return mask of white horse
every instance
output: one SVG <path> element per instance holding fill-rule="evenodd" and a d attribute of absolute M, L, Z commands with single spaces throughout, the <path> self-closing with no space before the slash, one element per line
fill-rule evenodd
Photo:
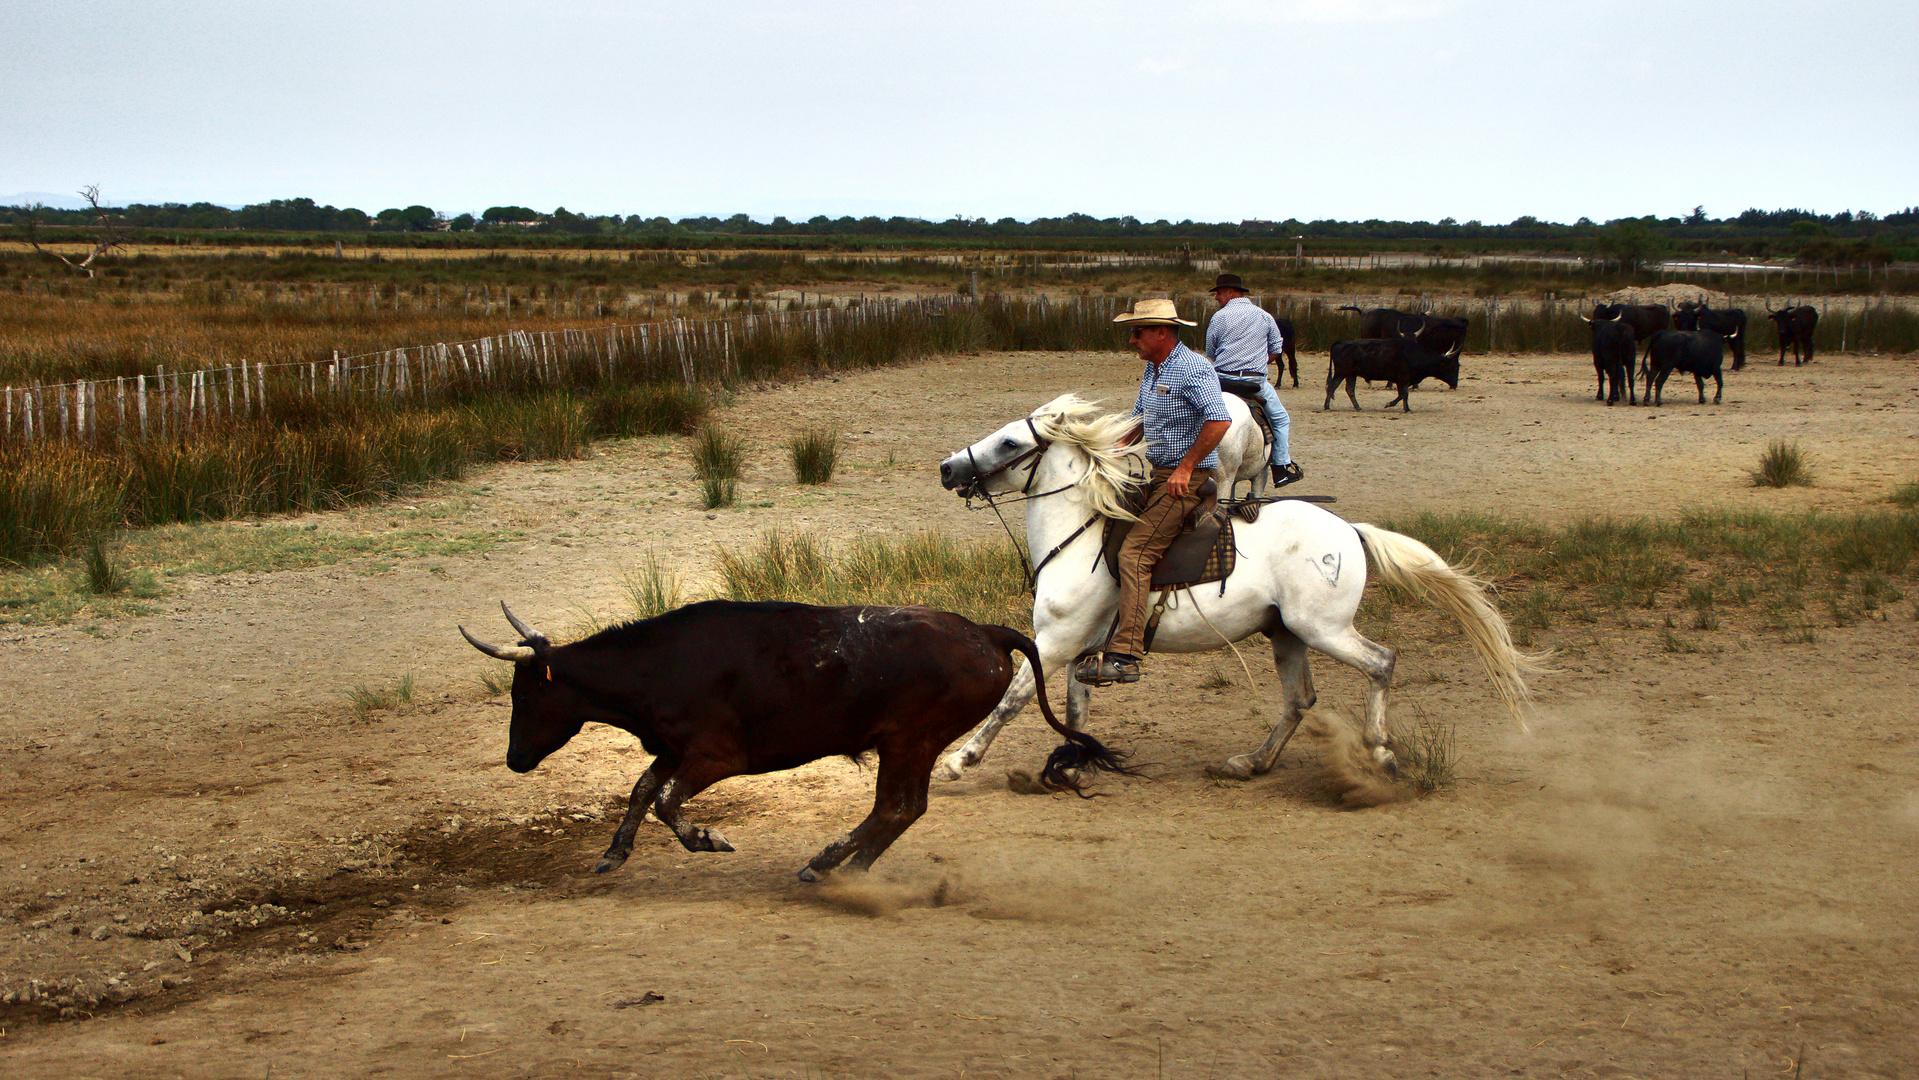
<path fill-rule="evenodd" d="M 1486 584 L 1459 571 L 1419 541 L 1372 525 L 1350 523 L 1308 502 L 1284 501 L 1264 506 L 1255 523 L 1236 522 L 1237 566 L 1225 582 L 1177 592 L 1158 623 L 1153 651 L 1179 653 L 1215 650 L 1259 632 L 1268 634 L 1281 682 L 1282 716 L 1262 745 L 1210 769 L 1217 775 L 1245 780 L 1270 770 L 1316 696 L 1307 659 L 1309 646 L 1356 669 L 1372 681 L 1362 738 L 1375 763 L 1392 774 L 1398 765 L 1388 743 L 1386 700 L 1397 655 L 1356 632 L 1352 624 L 1365 588 L 1368 552 L 1383 579 L 1455 615 L 1503 701 L 1523 726 L 1529 675 L 1540 670 L 1541 657 L 1517 651 L 1499 614 L 1486 597 Z M 1095 568 L 1105 518 L 1131 518 L 1123 506 L 1122 489 L 1146 471 L 1142 447 L 1120 445 L 1136 428 L 1136 417 L 1101 413 L 1095 405 L 1068 393 L 942 461 L 942 484 L 963 496 L 1009 496 L 1026 501 L 1026 535 L 1036 575 L 1033 635 L 1048 674 L 1064 673 L 1080 651 L 1102 644 L 1114 620 L 1120 590 L 1104 565 Z M 1015 676 L 1000 704 L 960 748 L 942 759 L 935 775 L 951 781 L 982 760 L 995 735 L 1034 697 L 1033 671 L 1026 666 Z M 1067 726 L 1077 728 L 1084 719 L 1089 690 L 1068 675 Z M 1244 405 L 1228 396 L 1239 429 Z M 1260 452 L 1258 430 L 1247 421 L 1256 455 Z"/>
<path fill-rule="evenodd" d="M 1245 493 L 1236 491 L 1236 485 L 1242 482 L 1250 484 L 1248 491 L 1255 496 L 1264 494 L 1269 484 L 1269 453 L 1262 429 L 1253 419 L 1248 402 L 1234 394 L 1226 393 L 1222 396 L 1232 419 L 1231 426 L 1217 448 L 1220 461 L 1217 477 L 1223 497 Z"/>

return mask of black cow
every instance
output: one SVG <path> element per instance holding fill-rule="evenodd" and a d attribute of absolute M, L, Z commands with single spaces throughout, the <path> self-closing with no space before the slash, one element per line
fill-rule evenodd
<path fill-rule="evenodd" d="M 1713 310 L 1704 299 L 1697 302 L 1682 302 L 1673 316 L 1674 328 L 1683 331 L 1705 330 L 1717 333 L 1727 338 L 1732 351 L 1732 370 L 1742 370 L 1746 361 L 1746 346 L 1747 312 L 1738 308 Z"/>
<path fill-rule="evenodd" d="M 1464 317 L 1441 317 L 1432 315 L 1414 316 L 1422 320 L 1423 325 L 1415 334 L 1420 343 L 1430 350 L 1438 353 L 1457 352 L 1462 349 L 1469 329 L 1469 320 Z"/>
<path fill-rule="evenodd" d="M 1671 328 L 1671 318 L 1669 310 L 1663 305 L 1636 305 L 1617 303 L 1597 305 L 1594 310 L 1593 321 L 1614 320 L 1621 321 L 1632 327 L 1636 341 L 1647 342 L 1654 334 Z M 1650 358 L 1650 345 L 1645 355 Z"/>
<path fill-rule="evenodd" d="M 1605 400 L 1609 406 L 1616 403 L 1623 395 L 1631 406 L 1637 404 L 1632 371 L 1637 355 L 1637 344 L 1630 326 L 1617 320 L 1589 320 L 1591 333 L 1591 347 L 1598 383 L 1596 400 Z M 1609 377 L 1611 381 L 1610 392 L 1607 386 Z"/>
<path fill-rule="evenodd" d="M 1783 366 L 1788 345 L 1793 350 L 1795 367 L 1813 361 L 1813 337 L 1819 317 L 1818 311 L 1810 306 L 1793 306 L 1775 311 L 1767 306 L 1767 316 L 1774 322 L 1780 345 L 1779 365 Z M 1800 354 L 1803 346 L 1803 360 Z"/>
<path fill-rule="evenodd" d="M 1649 352 L 1649 367 L 1644 398 L 1649 405 L 1657 406 L 1663 404 L 1663 384 L 1674 370 L 1693 374 L 1697 383 L 1700 405 L 1705 403 L 1703 388 L 1704 379 L 1709 376 L 1715 380 L 1716 390 L 1713 404 L 1720 404 L 1723 393 L 1723 378 L 1721 369 L 1725 337 L 1709 331 L 1687 331 L 1665 330 L 1654 335 Z"/>
<path fill-rule="evenodd" d="M 1275 317 L 1275 322 L 1282 338 L 1281 360 L 1275 383 L 1279 384 L 1283 379 L 1289 365 L 1294 388 L 1299 386 L 1298 364 L 1295 352 L 1297 333 L 1295 326 L 1290 319 Z"/>
<path fill-rule="evenodd" d="M 1463 344 L 1469 322 L 1463 318 L 1404 312 L 1389 308 L 1362 309 L 1352 305 L 1345 305 L 1336 309 L 1360 313 L 1360 339 L 1377 340 L 1408 336 L 1416 337 L 1434 352 L 1450 351 L 1456 343 Z"/>
<path fill-rule="evenodd" d="M 625 863 L 644 814 L 650 809 L 690 851 L 734 851 L 717 831 L 682 819 L 681 804 L 722 778 L 790 769 L 824 757 L 879 752 L 874 809 L 862 823 L 814 857 L 799 875 L 808 882 L 848 860 L 854 869 L 865 869 L 924 812 L 934 760 L 946 745 L 985 718 L 999 702 L 1013 675 L 1012 652 L 1022 653 L 1034 668 L 1042 714 L 1068 741 L 1049 758 L 1041 778 L 1049 787 L 1077 789 L 1066 770 L 1130 771 L 1099 741 L 1058 724 L 1047 704 L 1037 650 L 1026 636 L 1004 627 L 976 625 L 955 614 L 918 607 L 817 607 L 797 604 L 709 601 L 604 631 L 558 648 L 506 611 L 508 620 L 523 638 L 517 647 L 494 647 L 460 631 L 482 653 L 515 663 L 507 767 L 529 772 L 592 721 L 633 733 L 655 760 L 634 786 L 627 812 L 596 871 L 604 873 Z"/>
<path fill-rule="evenodd" d="M 1343 340 L 1332 343 L 1324 409 L 1329 410 L 1338 385 L 1343 381 L 1353 408 L 1359 409 L 1354 390 L 1356 380 L 1383 381 L 1396 387 L 1399 394 L 1385 405 L 1401 404 L 1404 412 L 1410 412 L 1409 391 L 1426 378 L 1437 378 L 1456 390 L 1459 376 L 1458 349 L 1442 354 L 1428 349 L 1412 337 L 1399 337 L 1386 340 Z"/>
<path fill-rule="evenodd" d="M 1420 316 L 1388 308 L 1363 309 L 1352 305 L 1343 305 L 1336 310 L 1352 311 L 1360 315 L 1360 339 L 1379 340 L 1416 334 L 1424 325 Z"/>

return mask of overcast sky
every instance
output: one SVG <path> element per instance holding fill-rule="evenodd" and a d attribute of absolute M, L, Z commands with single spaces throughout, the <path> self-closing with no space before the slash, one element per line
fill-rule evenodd
<path fill-rule="evenodd" d="M 1919 203 L 1919 5 L 1906 2 L 1524 3 L 1501 0 L 1288 0 L 1253 2 L 787 2 L 385 2 L 225 3 L 208 0 L 16 0 L 0 10 L 0 194 L 99 186 L 108 201 L 247 203 L 297 195 L 368 211 L 420 202 L 450 214 L 506 203 L 593 213 L 976 217 L 1130 214 L 1145 219 L 1574 219 L 1791 206 L 1888 212 Z"/>

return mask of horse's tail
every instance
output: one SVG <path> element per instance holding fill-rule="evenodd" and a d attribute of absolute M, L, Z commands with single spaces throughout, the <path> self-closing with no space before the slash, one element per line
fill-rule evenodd
<path fill-rule="evenodd" d="M 1364 522 L 1353 524 L 1383 581 L 1408 591 L 1456 617 L 1492 681 L 1498 695 L 1512 713 L 1523 731 L 1527 729 L 1525 710 L 1531 699 L 1526 676 L 1548 672 L 1548 652 L 1528 653 L 1515 648 L 1506 622 L 1487 598 L 1488 583 L 1447 564 L 1436 552 L 1417 540 Z"/>
<path fill-rule="evenodd" d="M 1085 797 L 1078 782 L 1067 775 L 1069 770 L 1089 769 L 1127 775 L 1138 775 L 1136 770 L 1125 765 L 1126 754 L 1110 749 L 1088 734 L 1068 728 L 1059 721 L 1051 709 L 1047 696 L 1045 675 L 1035 642 L 1014 629 L 997 625 L 982 625 L 983 629 L 996 646 L 1010 655 L 1016 651 L 1025 656 L 1033 671 L 1037 701 L 1045 721 L 1067 741 L 1050 754 L 1039 777 L 1041 784 L 1055 790 L 1070 790 Z"/>

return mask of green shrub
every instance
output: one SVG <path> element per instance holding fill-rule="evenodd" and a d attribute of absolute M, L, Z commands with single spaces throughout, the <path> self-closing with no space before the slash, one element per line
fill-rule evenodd
<path fill-rule="evenodd" d="M 841 451 L 841 437 L 838 429 L 816 426 L 804 429 L 788 441 L 797 481 L 802 484 L 817 485 L 828 483 L 832 479 Z"/>
<path fill-rule="evenodd" d="M 105 596 L 116 595 L 126 591 L 130 583 L 128 575 L 107 549 L 106 543 L 100 536 L 95 536 L 88 543 L 81 559 L 86 591 Z"/>

